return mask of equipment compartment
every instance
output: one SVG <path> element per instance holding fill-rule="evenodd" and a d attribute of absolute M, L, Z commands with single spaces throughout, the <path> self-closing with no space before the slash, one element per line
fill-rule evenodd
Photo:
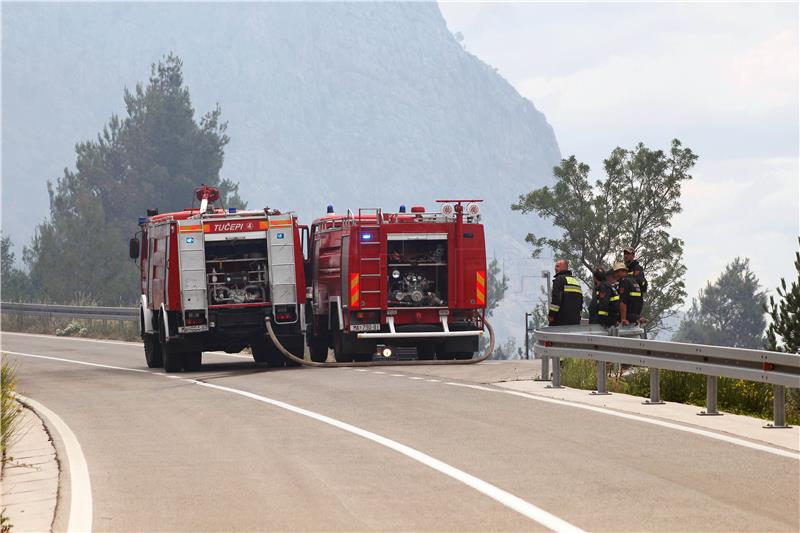
<path fill-rule="evenodd" d="M 262 239 L 244 241 L 240 240 L 212 242 L 206 242 L 206 273 L 209 305 L 224 305 L 268 302 L 268 279 L 266 241 Z"/>
<path fill-rule="evenodd" d="M 448 276 L 448 248 L 446 239 L 414 238 L 419 236 L 410 233 L 407 239 L 400 235 L 389 237 L 387 252 L 388 282 L 388 306 L 393 307 L 440 307 L 447 306 Z"/>

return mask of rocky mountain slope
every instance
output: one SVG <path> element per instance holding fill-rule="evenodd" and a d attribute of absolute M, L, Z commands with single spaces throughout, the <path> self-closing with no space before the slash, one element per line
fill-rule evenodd
<path fill-rule="evenodd" d="M 33 225 L 47 214 L 46 180 L 58 177 L 64 167 L 74 163 L 73 143 L 94 136 L 113 112 L 123 114 L 122 89 L 147 78 L 150 63 L 172 50 L 184 59 L 186 79 L 199 114 L 220 103 L 232 137 L 222 175 L 241 182 L 241 194 L 251 205 L 295 209 L 308 222 L 332 203 L 338 210 L 420 204 L 431 208 L 438 198 L 482 198 L 489 252 L 504 262 L 513 284 L 498 317 L 501 333 L 521 335 L 522 314 L 538 293 L 539 266 L 525 259 L 529 252 L 523 240 L 533 223 L 508 209 L 519 194 L 550 181 L 552 167 L 560 157 L 555 135 L 543 115 L 492 68 L 463 49 L 449 31 L 436 4 L 375 3 L 294 4 L 6 4 L 2 7 L 3 227 L 19 243 L 29 240 Z"/>

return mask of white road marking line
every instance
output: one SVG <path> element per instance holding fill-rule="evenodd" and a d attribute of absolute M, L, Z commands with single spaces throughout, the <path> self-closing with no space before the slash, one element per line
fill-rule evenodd
<path fill-rule="evenodd" d="M 425 381 L 429 382 L 436 383 L 441 383 L 441 380 L 435 379 L 428 379 Z"/>
<path fill-rule="evenodd" d="M 403 374 L 390 374 L 390 376 L 395 377 L 407 377 Z"/>
<path fill-rule="evenodd" d="M 376 374 L 385 375 L 386 373 L 387 372 L 379 371 L 372 371 L 372 373 Z"/>
<path fill-rule="evenodd" d="M 581 529 L 534 505 L 502 489 L 435 458 L 406 445 L 339 420 L 277 400 L 272 399 L 250 392 L 187 378 L 142 370 L 91 363 L 70 359 L 15 352 L 6 352 L 11 354 L 55 360 L 63 362 L 116 369 L 126 371 L 143 372 L 156 376 L 168 377 L 204 387 L 231 393 L 265 403 L 318 421 L 369 440 L 399 453 L 468 486 L 526 517 L 554 531 L 578 533 L 584 533 Z M 86 468 L 86 479 L 88 484 L 88 468 Z M 69 523 L 72 524 L 72 512 Z M 92 527 L 90 521 L 88 530 Z M 75 530 L 70 528 L 70 532 Z"/>
<path fill-rule="evenodd" d="M 201 386 L 215 389 L 239 395 L 258 401 L 313 419 L 374 442 L 408 457 L 466 485 L 530 519 L 554 531 L 573 532 L 582 532 L 579 528 L 516 496 L 476 477 L 415 449 L 390 439 L 333 418 L 280 401 L 242 390 L 194 380 L 187 380 Z"/>
<path fill-rule="evenodd" d="M 144 373 L 153 373 L 148 370 L 115 366 L 69 359 L 61 358 L 57 357 L 32 354 L 4 350 L 0 350 L 4 353 L 16 355 L 65 362 L 83 365 L 117 370 L 121 370 Z"/>
<path fill-rule="evenodd" d="M 354 370 L 358 372 L 369 372 L 369 370 L 365 368 L 355 368 Z"/>
<path fill-rule="evenodd" d="M 70 505 L 67 532 L 92 532 L 92 494 L 88 466 L 79 442 L 67 424 L 55 413 L 37 401 L 31 399 L 21 395 L 17 395 L 21 402 L 28 405 L 36 412 L 44 417 L 60 436 L 66 451 L 70 480 Z"/>
<path fill-rule="evenodd" d="M 800 454 L 789 451 L 760 444 L 732 436 L 661 420 L 595 406 L 540 396 L 523 392 L 509 390 L 495 389 L 478 385 L 451 382 L 447 382 L 443 384 L 485 391 L 511 395 L 533 400 L 569 407 L 582 409 L 603 414 L 650 424 L 670 429 L 698 435 L 728 443 L 800 461 Z"/>
<path fill-rule="evenodd" d="M 423 380 L 426 378 L 421 377 L 413 376 L 415 377 L 409 376 L 409 379 L 414 380 Z"/>

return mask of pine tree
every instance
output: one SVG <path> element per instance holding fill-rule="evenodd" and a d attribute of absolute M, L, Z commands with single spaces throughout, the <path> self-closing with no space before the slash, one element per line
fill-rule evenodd
<path fill-rule="evenodd" d="M 767 349 L 775 351 L 781 351 L 791 353 L 800 353 L 800 250 L 795 255 L 795 260 L 794 264 L 797 272 L 797 276 L 788 289 L 785 279 L 781 278 L 781 283 L 777 290 L 779 299 L 776 303 L 774 296 L 770 296 L 768 312 L 771 322 L 767 330 Z M 800 245 L 800 237 L 797 241 Z"/>

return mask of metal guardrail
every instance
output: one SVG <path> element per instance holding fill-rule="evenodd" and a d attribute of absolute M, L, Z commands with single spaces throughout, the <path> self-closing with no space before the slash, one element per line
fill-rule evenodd
<path fill-rule="evenodd" d="M 97 307 L 62 305 L 38 304 L 3 302 L 0 305 L 0 312 L 31 315 L 36 316 L 107 320 L 126 321 L 137 321 L 139 317 L 139 309 L 134 307 Z"/>
<path fill-rule="evenodd" d="M 606 364 L 612 363 L 646 367 L 650 369 L 650 399 L 644 403 L 654 405 L 663 404 L 660 394 L 659 369 L 665 369 L 707 375 L 706 410 L 701 415 L 721 415 L 717 410 L 717 386 L 719 377 L 725 377 L 772 384 L 774 394 L 774 423 L 764 427 L 775 428 L 788 427 L 785 422 L 785 387 L 800 388 L 800 355 L 787 353 L 651 340 L 624 337 L 638 337 L 644 332 L 638 328 L 612 328 L 608 330 L 596 325 L 586 326 L 565 326 L 549 327 L 534 331 L 534 356 L 542 359 L 543 379 L 550 378 L 546 363 L 553 359 L 552 388 L 560 387 L 560 358 L 577 358 L 597 361 L 597 389 L 595 394 L 608 394 L 606 380 Z"/>

